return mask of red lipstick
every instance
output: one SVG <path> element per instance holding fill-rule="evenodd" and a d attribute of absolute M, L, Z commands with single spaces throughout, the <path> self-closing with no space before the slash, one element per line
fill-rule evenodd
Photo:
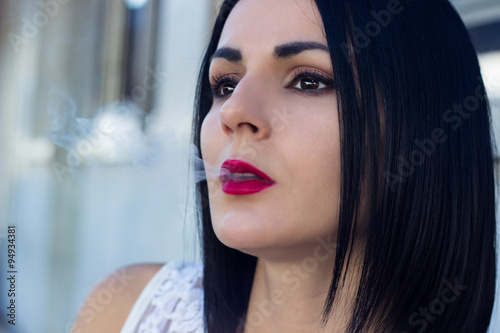
<path fill-rule="evenodd" d="M 261 191 L 273 185 L 275 181 L 272 179 L 262 171 L 249 163 L 239 160 L 231 159 L 224 162 L 221 167 L 220 177 L 222 182 L 222 189 L 225 193 L 239 195 L 253 194 Z"/>

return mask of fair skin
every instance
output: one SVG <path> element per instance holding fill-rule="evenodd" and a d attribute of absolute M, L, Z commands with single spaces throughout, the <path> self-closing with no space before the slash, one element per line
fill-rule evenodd
<path fill-rule="evenodd" d="M 275 180 L 274 185 L 260 192 L 247 195 L 227 194 L 221 190 L 221 180 L 218 174 L 208 176 L 211 217 L 215 233 L 223 244 L 258 257 L 246 321 L 241 320 L 245 333 L 306 332 L 318 332 L 321 314 L 331 280 L 340 200 L 340 143 L 339 124 L 331 61 L 319 13 L 312 0 L 241 0 L 232 10 L 224 27 L 218 46 L 219 51 L 210 64 L 210 81 L 214 86 L 216 79 L 224 78 L 217 88 L 212 107 L 201 125 L 201 148 L 206 170 L 218 170 L 226 159 L 238 159 L 251 163 Z M 90 321 L 80 313 L 75 323 L 74 333 L 99 332 L 119 332 L 133 304 L 146 284 L 160 265 L 134 266 L 137 278 L 103 310 Z M 335 306 L 324 332 L 344 333 L 357 282 L 355 268 L 341 294 L 340 302 Z M 88 297 L 93 298 L 109 282 L 107 278 Z M 359 257 L 362 247 L 355 245 L 354 254 Z M 352 260 L 349 269 L 354 268 Z"/>
<path fill-rule="evenodd" d="M 222 194 L 220 177 L 209 178 L 209 194 L 213 226 L 218 238 L 226 245 L 269 260 L 281 261 L 312 252 L 317 243 L 316 237 L 331 234 L 338 211 L 340 180 L 340 158 L 339 131 L 335 93 L 326 81 L 333 80 L 330 57 L 327 49 L 311 49 L 277 60 L 273 54 L 276 47 L 296 42 L 310 42 L 326 47 L 326 41 L 309 0 L 296 1 L 282 0 L 269 5 L 269 1 L 241 1 L 233 9 L 223 29 L 218 49 L 227 48 L 238 50 L 242 56 L 241 61 L 232 62 L 224 58 L 215 58 L 211 63 L 209 76 L 213 85 L 213 77 L 226 76 L 235 82 L 224 83 L 229 90 L 237 83 L 233 92 L 216 98 L 201 127 L 201 148 L 205 164 L 219 168 L 226 159 L 234 158 L 250 162 L 275 180 L 275 185 L 259 193 L 242 196 Z M 318 73 L 325 82 L 308 78 L 307 74 L 300 77 L 292 85 L 317 84 L 319 89 L 294 88 L 287 85 L 304 71 Z"/>
<path fill-rule="evenodd" d="M 311 0 L 246 1 L 242 0 L 233 8 L 226 22 L 219 41 L 217 54 L 212 61 L 209 74 L 212 86 L 216 88 L 213 104 L 201 127 L 201 147 L 206 169 L 218 169 L 226 159 L 239 159 L 250 163 L 266 173 L 275 181 L 274 185 L 260 192 L 248 195 L 227 194 L 221 190 L 222 180 L 216 175 L 208 178 L 211 216 L 215 233 L 223 244 L 259 258 L 258 259 L 244 332 L 316 332 L 319 328 L 319 317 L 329 288 L 334 253 L 321 249 L 319 240 L 336 239 L 337 220 L 340 194 L 340 148 L 339 125 L 331 62 L 319 13 Z M 336 308 L 324 332 L 344 332 L 350 302 L 353 298 L 355 279 L 351 279 L 343 294 L 343 301 Z M 277 51 L 288 47 L 292 52 L 285 57 Z M 330 250 L 336 245 L 330 241 Z"/>
<path fill-rule="evenodd" d="M 162 266 L 161 264 L 143 264 L 125 267 L 111 274 L 96 285 L 86 298 L 72 326 L 70 333 L 105 333 L 120 332 L 121 329 L 130 311 L 141 292 L 154 275 Z M 104 294 L 111 294 L 112 298 L 109 300 L 103 297 Z"/>

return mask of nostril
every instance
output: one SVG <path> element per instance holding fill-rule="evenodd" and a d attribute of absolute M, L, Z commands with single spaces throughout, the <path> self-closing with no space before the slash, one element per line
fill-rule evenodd
<path fill-rule="evenodd" d="M 223 131 L 226 133 L 232 133 L 233 131 L 233 129 L 227 125 L 223 123 L 221 123 L 222 125 Z"/>
<path fill-rule="evenodd" d="M 250 126 L 251 129 L 253 133 L 257 132 L 259 128 L 256 126 L 250 123 L 246 122 L 244 123 L 242 123 L 238 126 L 242 127 L 247 125 Z"/>

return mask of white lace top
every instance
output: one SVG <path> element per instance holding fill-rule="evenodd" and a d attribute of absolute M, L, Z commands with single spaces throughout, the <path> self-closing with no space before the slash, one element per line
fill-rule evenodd
<path fill-rule="evenodd" d="M 189 263 L 181 261 L 173 261 L 166 264 L 158 271 L 145 288 L 134 305 L 120 333 L 204 333 L 203 314 L 203 308 L 202 263 Z"/>

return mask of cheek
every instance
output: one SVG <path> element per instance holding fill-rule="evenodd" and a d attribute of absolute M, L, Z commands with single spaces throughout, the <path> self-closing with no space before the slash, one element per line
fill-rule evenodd
<path fill-rule="evenodd" d="M 209 112 L 202 123 L 200 131 L 200 144 L 201 152 L 205 166 L 205 170 L 209 170 L 210 166 L 212 166 L 216 163 L 217 155 L 216 151 L 219 144 L 218 145 L 219 132 L 223 132 L 222 131 L 219 124 L 213 112 Z"/>
<path fill-rule="evenodd" d="M 206 153 L 206 149 L 208 142 L 206 141 L 210 139 L 210 137 L 209 133 L 207 133 L 209 125 L 210 120 L 209 119 L 209 115 L 207 115 L 203 121 L 201 125 L 200 132 L 200 143 L 201 153 L 204 158 L 205 158 Z"/>
<path fill-rule="evenodd" d="M 298 122 L 301 125 L 295 131 L 302 134 L 296 138 L 295 146 L 301 149 L 297 151 L 295 163 L 301 168 L 303 173 L 316 185 L 320 185 L 325 183 L 330 183 L 334 180 L 338 180 L 340 171 L 340 139 L 337 112 L 333 105 L 327 105 L 320 109 L 320 112 L 310 117 L 305 117 Z"/>
<path fill-rule="evenodd" d="M 213 122 L 210 118 L 210 115 L 207 115 L 204 120 L 201 126 L 200 133 L 200 143 L 201 155 L 203 159 L 202 162 L 204 167 L 206 179 L 210 190 L 212 181 L 216 175 L 214 166 L 216 162 L 216 156 L 214 148 L 214 137 Z"/>
<path fill-rule="evenodd" d="M 224 153 L 224 148 L 227 144 L 226 139 L 221 127 L 218 113 L 210 111 L 206 116 L 201 126 L 200 133 L 200 145 L 208 188 L 210 205 L 212 206 L 213 202 L 219 200 L 224 193 L 222 190 L 219 178 L 220 172 L 221 157 Z"/>
<path fill-rule="evenodd" d="M 340 139 L 339 135 L 337 117 L 332 115 L 325 115 L 323 121 L 315 122 L 306 128 L 310 134 L 301 146 L 300 153 L 296 155 L 303 158 L 295 159 L 294 164 L 296 167 L 293 173 L 300 176 L 300 180 L 301 186 L 297 187 L 297 191 L 301 190 L 300 198 L 303 202 L 304 207 L 310 214 L 314 213 L 321 228 L 332 228 L 332 223 L 336 225 L 340 199 L 341 174 L 340 151 Z"/>
<path fill-rule="evenodd" d="M 311 205 L 318 213 L 322 213 L 330 216 L 331 209 L 337 205 L 340 194 L 340 180 L 341 180 L 339 159 L 337 157 L 336 150 L 318 150 L 316 155 L 311 157 L 310 161 L 313 165 L 309 164 L 307 167 L 309 168 L 309 172 L 305 178 L 305 183 L 303 187 L 306 188 L 305 184 L 309 184 L 307 191 Z"/>

